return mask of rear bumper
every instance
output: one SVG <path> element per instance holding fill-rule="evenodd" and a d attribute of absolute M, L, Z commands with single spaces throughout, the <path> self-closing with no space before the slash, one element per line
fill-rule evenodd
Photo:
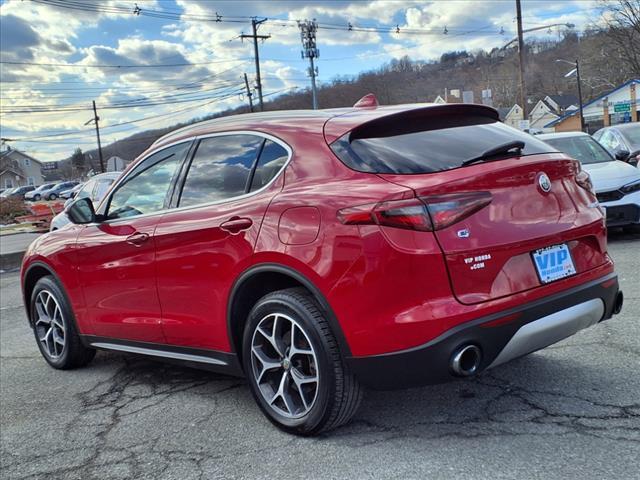
<path fill-rule="evenodd" d="M 533 302 L 495 314 L 468 322 L 452 329 L 426 344 L 407 350 L 372 356 L 346 358 L 350 368 L 362 383 L 373 388 L 384 389 L 400 388 L 445 382 L 455 378 L 450 367 L 452 356 L 462 346 L 472 344 L 481 348 L 482 356 L 477 372 L 479 372 L 550 345 L 570 336 L 582 329 L 609 318 L 613 315 L 619 290 L 617 274 L 613 273 L 593 281 Z"/>

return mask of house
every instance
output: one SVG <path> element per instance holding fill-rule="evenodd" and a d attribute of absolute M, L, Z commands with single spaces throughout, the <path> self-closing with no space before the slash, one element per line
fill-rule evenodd
<path fill-rule="evenodd" d="M 553 131 L 545 129 L 545 125 L 555 120 L 570 111 L 578 109 L 579 101 L 575 95 L 548 95 L 538 101 L 529 114 L 529 131 L 536 132 Z"/>
<path fill-rule="evenodd" d="M 621 123 L 640 121 L 640 102 L 637 101 L 640 88 L 640 79 L 633 79 L 583 105 L 583 111 L 586 129 L 589 133 L 593 133 L 600 128 Z M 581 131 L 579 111 L 573 110 L 545 125 L 547 131 L 563 132 L 568 131 Z"/>
<path fill-rule="evenodd" d="M 514 104 L 510 109 L 509 107 L 503 108 L 497 108 L 501 121 L 507 125 L 512 126 L 510 127 L 521 129 L 521 123 L 524 119 L 523 114 L 523 110 L 518 104 Z"/>
<path fill-rule="evenodd" d="M 9 148 L 7 150 L 0 152 L 0 188 L 12 188 L 20 186 L 33 185 L 40 185 L 45 181 L 42 172 L 42 163 L 38 160 L 18 150 Z"/>

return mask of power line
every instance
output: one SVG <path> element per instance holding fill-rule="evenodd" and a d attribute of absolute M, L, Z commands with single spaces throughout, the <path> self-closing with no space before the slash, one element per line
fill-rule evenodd
<path fill-rule="evenodd" d="M 187 99 L 176 100 L 163 102 L 152 102 L 132 104 L 114 105 L 107 105 L 99 107 L 102 109 L 112 109 L 133 108 L 154 106 L 175 104 L 188 102 L 210 98 L 211 97 L 206 96 L 204 97 L 195 97 Z M 86 111 L 91 110 L 91 108 L 62 107 L 64 108 L 57 108 L 49 109 L 45 108 L 37 109 L 33 108 L 25 110 L 2 110 L 0 113 L 5 114 L 28 113 L 60 113 Z"/>
<path fill-rule="evenodd" d="M 139 68 L 165 68 L 191 66 L 206 65 L 233 62 L 244 61 L 252 58 L 248 57 L 247 58 L 229 59 L 205 62 L 173 63 L 175 64 L 148 64 L 126 65 L 91 64 L 90 65 L 80 64 L 50 63 L 25 62 L 5 61 L 0 61 L 0 64 L 15 65 L 40 66 L 55 67 L 86 68 L 114 68 L 118 69 Z"/>
<path fill-rule="evenodd" d="M 245 23 L 250 19 L 255 21 L 256 16 L 224 16 L 217 13 L 213 15 L 197 15 L 184 12 L 167 10 L 157 10 L 150 8 L 141 8 L 137 7 L 133 9 L 127 7 L 91 4 L 70 0 L 32 0 L 33 2 L 61 8 L 99 13 L 105 13 L 140 16 L 181 21 L 198 21 L 210 23 Z M 402 27 L 398 24 L 394 26 L 382 26 L 360 25 L 349 21 L 345 24 L 341 23 L 318 22 L 318 29 L 337 30 L 356 32 L 383 33 L 401 35 L 445 35 L 449 33 L 464 33 L 470 31 L 465 29 L 431 28 L 422 29 Z M 265 17 L 263 21 L 267 21 L 277 26 L 295 28 L 301 20 L 283 19 Z M 497 30 L 496 34 L 501 34 Z"/>

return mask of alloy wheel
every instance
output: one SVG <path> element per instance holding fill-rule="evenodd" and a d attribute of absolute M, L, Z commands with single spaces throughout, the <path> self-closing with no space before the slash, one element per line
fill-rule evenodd
<path fill-rule="evenodd" d="M 312 409 L 318 393 L 319 381 L 318 364 L 316 354 L 307 335 L 299 324 L 289 316 L 279 313 L 266 316 L 259 322 L 253 334 L 251 348 L 251 361 L 254 379 L 263 398 L 274 411 L 287 418 L 296 419 L 304 416 Z"/>
<path fill-rule="evenodd" d="M 50 359 L 57 359 L 62 355 L 65 347 L 66 333 L 65 323 L 62 311 L 58 302 L 54 295 L 47 290 L 43 290 L 38 293 L 35 303 L 36 315 L 34 326 L 38 340 L 41 344 L 43 350 Z"/>

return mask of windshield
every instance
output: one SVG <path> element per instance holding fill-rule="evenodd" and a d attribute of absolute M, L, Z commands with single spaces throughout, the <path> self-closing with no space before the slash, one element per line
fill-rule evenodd
<path fill-rule="evenodd" d="M 45 184 L 35 189 L 34 191 L 40 191 L 44 190 L 49 189 L 55 185 L 55 184 L 51 183 L 53 184 Z"/>
<path fill-rule="evenodd" d="M 562 137 L 546 139 L 545 142 L 557 148 L 557 149 L 578 160 L 583 164 L 590 164 L 614 161 L 614 159 L 599 143 L 589 136 L 576 136 L 574 137 Z"/>
<path fill-rule="evenodd" d="M 634 147 L 640 147 L 640 125 L 634 126 L 619 130 L 623 137 Z"/>
<path fill-rule="evenodd" d="M 0 194 L 1 197 L 6 197 L 10 195 L 15 189 L 16 188 L 9 188 Z"/>

